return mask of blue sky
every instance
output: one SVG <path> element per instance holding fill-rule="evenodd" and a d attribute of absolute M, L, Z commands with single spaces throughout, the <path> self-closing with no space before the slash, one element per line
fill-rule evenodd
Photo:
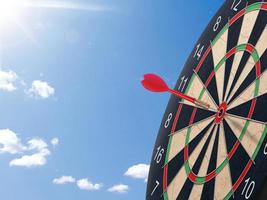
<path fill-rule="evenodd" d="M 198 38 L 211 18 L 223 2 L 222 0 L 215 0 L 211 2 L 181 0 L 177 1 L 137 0 L 54 1 L 45 4 L 41 1 L 34 0 L 28 5 L 13 6 L 8 5 L 10 12 L 16 12 L 11 16 L 6 14 L 0 22 L 0 97 L 1 108 L 0 125 L 0 178 L 1 198 L 8 200 L 28 199 L 32 200 L 65 199 L 63 200 L 90 199 L 128 200 L 144 199 L 146 187 L 145 176 L 158 130 L 169 96 L 152 94 L 144 90 L 139 83 L 144 73 L 153 72 L 161 75 L 173 86 L 186 59 Z M 4 5 L 9 0 L 0 0 L 0 7 Z M 112 189 L 115 184 L 120 186 Z"/>

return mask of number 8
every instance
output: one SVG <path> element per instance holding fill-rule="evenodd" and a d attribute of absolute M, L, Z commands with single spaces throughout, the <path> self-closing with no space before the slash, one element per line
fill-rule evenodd
<path fill-rule="evenodd" d="M 217 20 L 213 28 L 214 32 L 218 30 L 220 23 L 222 19 L 222 18 L 220 15 L 217 19 Z"/>
<path fill-rule="evenodd" d="M 168 127 L 170 123 L 170 119 L 171 120 L 173 115 L 172 114 L 171 112 L 170 114 L 169 114 L 164 126 L 165 128 L 169 128 Z"/>

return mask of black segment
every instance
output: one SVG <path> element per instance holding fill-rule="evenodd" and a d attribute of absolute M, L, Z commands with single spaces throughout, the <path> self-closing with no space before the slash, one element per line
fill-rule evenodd
<path fill-rule="evenodd" d="M 231 0 L 227 0 L 212 19 L 200 38 L 196 43 L 178 79 L 176 87 L 180 85 L 180 78 L 184 76 L 189 78 L 192 77 L 193 71 L 198 65 L 204 53 L 210 45 L 210 43 L 231 18 L 246 6 L 258 2 L 264 2 L 261 0 L 239 0 L 235 1 Z M 165 153 L 161 161 L 158 165 L 153 159 L 157 148 L 160 146 L 166 150 L 168 145 L 168 140 L 178 107 L 180 99 L 172 96 L 163 119 L 152 156 L 148 181 L 146 200 L 163 200 L 163 175 Z M 253 165 L 238 188 L 230 199 L 246 199 L 242 192 L 245 186 L 245 181 L 250 178 L 250 182 L 255 180 L 255 188 L 249 199 L 267 199 L 266 194 L 262 193 L 267 187 L 263 187 L 262 182 L 266 180 L 267 172 L 267 157 L 264 153 L 266 150 L 267 138 L 265 138 Z M 231 171 L 231 180 L 234 184 L 249 160 L 249 156 L 241 144 L 229 162 L 229 166 Z M 240 17 L 236 22 L 229 27 L 227 42 L 227 52 L 237 45 L 244 17 Z M 184 152 L 182 149 L 168 164 L 168 185 L 180 170 L 183 170 L 184 158 Z M 267 21 L 267 11 L 260 11 L 260 13 L 248 43 L 256 44 Z M 204 85 L 214 69 L 213 56 L 212 51 L 207 57 L 198 73 L 197 73 Z M 256 120 L 262 120 L 266 122 L 266 95 L 258 98 L 252 118 Z M 176 131 L 187 127 L 194 108 L 184 105 L 180 117 L 177 124 Z M 238 88 L 233 97 L 230 101 L 232 102 L 247 89 L 249 85 L 256 80 L 254 67 Z M 237 138 L 225 120 L 220 126 L 224 126 L 228 154 L 237 140 Z M 208 168 L 208 173 L 216 168 L 217 163 L 218 142 L 220 133 L 217 131 Z M 214 195 L 215 179 L 204 184 L 201 199 L 206 200 L 213 199 Z M 226 98 L 226 90 L 235 54 L 226 60 L 225 73 L 225 80 L 223 86 L 223 98 Z M 204 136 L 214 123 L 212 121 L 200 134 L 189 143 L 189 154 L 191 154 Z M 247 102 L 243 105 L 231 110 L 232 114 L 237 114 L 244 117 L 248 115 L 251 102 Z M 207 89 L 216 103 L 219 104 L 218 99 L 216 80 L 214 76 Z M 194 184 L 187 180 L 178 199 L 188 199 L 190 193 Z M 198 108 L 193 124 L 212 116 L 215 113 L 204 111 Z M 209 141 L 206 141 L 205 147 L 199 153 L 197 161 L 193 167 L 195 173 L 199 171 L 203 157 L 204 151 L 206 152 L 207 145 Z M 233 86 L 228 85 L 232 90 L 238 79 L 246 62 L 247 58 L 243 57 L 238 70 L 234 79 Z M 262 73 L 267 67 L 267 52 L 265 51 L 260 60 Z M 204 46 L 203 52 L 199 60 L 194 56 L 197 45 Z M 170 112 L 174 115 L 170 122 L 170 126 L 166 128 L 163 126 Z M 219 16 L 221 16 L 222 20 L 217 31 L 212 30 Z M 156 185 L 156 181 L 159 181 L 159 185 L 152 196 L 151 193 Z M 234 4 L 237 10 L 232 9 Z"/>
<path fill-rule="evenodd" d="M 229 27 L 228 34 L 227 48 L 227 52 L 228 52 L 232 49 L 237 46 L 241 29 L 243 21 L 243 17 L 242 17 L 238 19 L 233 25 Z M 225 71 L 225 79 L 224 83 L 223 98 L 224 100 L 225 96 L 226 90 L 229 79 L 232 66 L 234 58 L 234 55 L 232 56 L 226 60 Z"/>
<path fill-rule="evenodd" d="M 206 58 L 206 59 L 203 63 L 202 67 L 200 69 L 197 73 L 203 84 L 205 84 L 208 79 L 210 75 L 214 70 L 215 67 L 214 64 L 212 51 L 211 51 Z M 215 76 L 214 77 L 209 84 L 207 88 L 212 97 L 217 104 L 218 106 L 219 104 L 219 100 L 217 91 L 217 87 L 216 83 Z"/>
<path fill-rule="evenodd" d="M 177 112 L 179 103 L 179 99 L 173 96 L 171 96 L 171 98 L 167 107 L 163 118 L 161 124 L 159 132 L 154 148 L 152 155 L 150 166 L 149 174 L 148 178 L 147 189 L 146 199 L 155 199 L 155 197 L 160 200 L 164 198 L 160 195 L 162 195 L 163 187 L 163 181 L 162 183 L 163 177 L 163 173 L 162 166 L 164 165 L 164 161 L 165 153 L 163 156 L 159 164 L 154 159 L 155 155 L 157 151 L 158 147 L 160 147 L 166 151 L 167 150 L 168 142 L 169 137 L 168 136 L 171 132 L 171 125 L 166 128 L 164 127 L 167 117 L 168 119 L 169 114 L 171 113 L 175 116 Z M 157 180 L 159 183 L 159 185 L 151 197 L 151 194 L 155 187 L 156 183 Z M 174 118 L 174 117 L 173 117 L 170 122 L 170 124 L 173 124 Z"/>
<path fill-rule="evenodd" d="M 257 19 L 248 41 L 248 43 L 254 45 L 252 46 L 256 46 L 263 32 L 266 27 L 267 18 L 266 11 L 260 11 Z M 251 55 L 247 52 L 245 52 L 242 58 L 239 66 L 234 78 L 233 84 L 231 86 L 230 91 L 228 94 L 227 98 L 228 98 L 237 82 L 250 56 Z"/>
<path fill-rule="evenodd" d="M 244 52 L 238 67 L 236 73 L 234 77 L 234 79 L 232 83 L 229 91 L 227 96 L 226 97 L 227 100 L 229 98 L 229 96 L 234 88 L 239 78 L 247 63 L 250 56 L 250 53 L 246 52 Z"/>
<path fill-rule="evenodd" d="M 256 120 L 265 123 L 267 122 L 267 109 L 264 109 L 264 108 L 267 104 L 267 94 L 264 94 L 264 95 L 257 97 L 256 104 L 252 117 L 253 120 Z M 228 113 L 232 114 L 246 118 L 248 115 L 252 102 L 252 100 L 249 101 L 238 106 L 228 111 Z"/>
<path fill-rule="evenodd" d="M 176 175 L 184 164 L 184 152 L 183 150 L 175 156 L 168 164 L 168 185 L 170 184 L 175 177 Z M 191 155 L 191 154 L 198 144 L 203 138 L 207 132 L 210 128 L 213 123 L 212 121 L 208 126 L 203 129 L 189 144 L 188 147 L 189 155 Z"/>
<path fill-rule="evenodd" d="M 253 69 L 246 78 L 235 93 L 229 101 L 229 105 L 234 100 L 239 97 L 239 95 L 249 87 L 251 83 L 253 83 L 256 79 L 256 71 L 255 66 Z M 261 64 L 261 73 L 263 74 L 267 68 L 267 49 L 262 56 L 260 60 Z M 261 83 L 260 82 L 260 87 L 262 87 Z"/>
<path fill-rule="evenodd" d="M 211 155 L 210 160 L 209 167 L 208 165 L 208 170 L 207 174 L 211 173 L 212 172 L 216 169 L 217 165 L 217 161 L 218 145 L 220 130 L 220 125 L 219 125 L 217 130 L 215 139 Z M 205 183 L 203 189 L 202 196 L 201 194 L 201 199 L 213 200 L 214 199 L 214 195 L 215 179 L 213 179 L 208 182 Z"/>
<path fill-rule="evenodd" d="M 256 22 L 250 36 L 249 41 L 248 43 L 253 44 L 251 45 L 256 46 L 257 43 L 263 32 L 266 27 L 267 19 L 266 11 L 261 10 L 258 15 Z"/>
<path fill-rule="evenodd" d="M 232 103 L 233 101 L 234 100 L 239 97 L 239 95 L 249 87 L 256 79 L 256 71 L 255 67 L 254 67 L 247 77 L 245 79 L 241 85 L 239 87 L 235 93 L 231 98 L 231 99 L 228 100 L 228 104 Z"/>
<path fill-rule="evenodd" d="M 191 116 L 195 107 L 188 105 L 184 104 L 181 111 L 178 122 L 176 126 L 175 132 L 176 131 L 178 131 L 186 127 L 188 127 L 190 122 Z M 196 123 L 210 117 L 214 115 L 214 113 L 210 111 L 205 110 L 198 108 L 200 109 L 197 109 L 195 117 L 193 123 Z"/>
<path fill-rule="evenodd" d="M 217 88 L 216 77 L 214 76 L 207 88 L 207 89 L 216 103 L 217 105 L 221 105 L 220 104 Z"/>
<path fill-rule="evenodd" d="M 244 169 L 247 163 L 250 159 L 249 155 L 247 153 L 241 144 L 240 144 L 232 157 L 229 161 L 229 165 L 231 173 L 232 183 L 232 184 L 236 183 L 236 182 Z M 225 135 L 227 149 L 228 155 L 232 149 L 234 145 L 238 140 L 233 131 L 225 120 L 224 121 L 223 123 L 224 127 Z"/>
<path fill-rule="evenodd" d="M 192 169 L 192 171 L 196 174 L 198 174 L 199 171 L 205 155 L 210 141 L 212 136 L 214 133 L 215 126 L 214 126 L 205 143 L 194 165 Z M 189 199 L 189 197 L 191 193 L 192 189 L 194 185 L 194 184 L 188 177 L 182 189 L 177 198 L 178 200 L 182 200 Z"/>

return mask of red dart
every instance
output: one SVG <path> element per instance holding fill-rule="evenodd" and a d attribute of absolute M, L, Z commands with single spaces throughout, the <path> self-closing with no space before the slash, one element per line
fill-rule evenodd
<path fill-rule="evenodd" d="M 150 91 L 155 92 L 168 92 L 178 97 L 188 101 L 195 104 L 196 105 L 206 109 L 210 109 L 210 105 L 206 103 L 196 99 L 195 98 L 182 93 L 181 92 L 170 89 L 163 79 L 157 75 L 153 74 L 145 74 L 144 76 L 144 80 L 141 81 L 142 84 L 144 88 Z"/>

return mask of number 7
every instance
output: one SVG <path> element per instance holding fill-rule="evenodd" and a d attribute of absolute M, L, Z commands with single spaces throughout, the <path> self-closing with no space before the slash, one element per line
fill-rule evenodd
<path fill-rule="evenodd" d="M 156 185 L 153 190 L 151 194 L 152 197 L 155 191 L 158 187 L 160 183 L 157 181 L 156 180 Z"/>

